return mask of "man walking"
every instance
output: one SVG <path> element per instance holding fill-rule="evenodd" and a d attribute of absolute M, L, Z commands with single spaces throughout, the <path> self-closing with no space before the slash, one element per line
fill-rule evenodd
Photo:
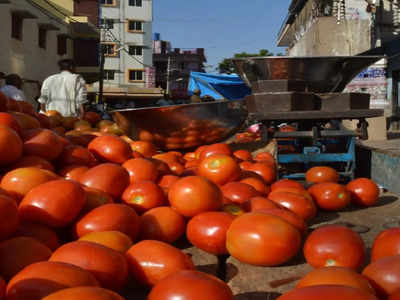
<path fill-rule="evenodd" d="M 43 82 L 41 90 L 41 95 L 38 101 L 40 104 L 41 111 L 55 110 L 59 112 L 64 116 L 74 116 L 83 117 L 84 113 L 84 104 L 87 103 L 87 97 L 86 84 L 83 78 L 78 74 L 74 74 L 75 68 L 74 62 L 70 59 L 64 59 L 59 62 L 60 73 L 50 76 Z"/>

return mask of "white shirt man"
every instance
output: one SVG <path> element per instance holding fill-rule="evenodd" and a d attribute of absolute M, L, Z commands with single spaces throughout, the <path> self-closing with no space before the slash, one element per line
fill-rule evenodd
<path fill-rule="evenodd" d="M 84 111 L 83 104 L 87 103 L 87 97 L 86 84 L 83 78 L 78 74 L 72 73 L 73 69 L 73 62 L 70 60 L 63 60 L 59 62 L 61 71 L 60 73 L 50 76 L 43 82 L 41 90 L 41 95 L 38 101 L 41 105 L 41 110 L 55 110 L 59 112 L 64 116 L 83 116 Z"/>

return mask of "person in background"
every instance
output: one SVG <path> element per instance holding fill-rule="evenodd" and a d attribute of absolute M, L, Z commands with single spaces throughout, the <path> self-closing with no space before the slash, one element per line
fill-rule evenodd
<path fill-rule="evenodd" d="M 64 116 L 74 116 L 83 117 L 84 113 L 85 113 L 84 104 L 88 102 L 87 95 L 86 84 L 84 80 L 79 74 L 75 74 L 75 65 L 72 59 L 64 59 L 59 62 L 60 73 L 50 76 L 43 82 L 41 90 L 41 95 L 38 101 L 40 104 L 41 111 L 55 110 L 59 112 Z"/>
<path fill-rule="evenodd" d="M 26 97 L 23 91 L 22 92 L 23 81 L 19 75 L 15 74 L 10 74 L 5 77 L 5 86 L 1 87 L 0 91 L 4 94 L 9 98 L 19 101 L 26 101 Z"/>
<path fill-rule="evenodd" d="M 201 92 L 199 89 L 195 89 L 193 92 L 193 94 L 190 99 L 190 103 L 201 103 L 202 101 L 200 96 Z"/>
<path fill-rule="evenodd" d="M 5 84 L 5 73 L 1 72 L 0 73 L 0 90 Z"/>

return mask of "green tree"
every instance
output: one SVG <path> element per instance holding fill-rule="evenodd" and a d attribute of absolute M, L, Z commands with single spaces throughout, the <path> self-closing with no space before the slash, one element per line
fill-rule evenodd
<path fill-rule="evenodd" d="M 218 64 L 217 70 L 220 74 L 221 73 L 231 74 L 236 72 L 233 62 L 229 59 L 224 59 L 223 61 Z M 273 56 L 274 54 L 268 50 L 266 49 L 261 49 L 258 53 L 254 54 L 255 53 L 251 53 L 243 52 L 234 54 L 234 56 L 232 57 L 239 58 L 247 57 L 264 56 Z M 276 55 L 281 56 L 284 54 L 279 53 Z"/>

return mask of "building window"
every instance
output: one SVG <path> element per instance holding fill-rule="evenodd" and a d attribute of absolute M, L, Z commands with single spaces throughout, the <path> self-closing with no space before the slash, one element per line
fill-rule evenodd
<path fill-rule="evenodd" d="M 116 6 L 116 0 L 101 0 L 100 3 L 105 6 Z"/>
<path fill-rule="evenodd" d="M 58 35 L 57 38 L 57 54 L 61 56 L 66 55 L 67 53 L 67 37 L 62 35 Z"/>
<path fill-rule="evenodd" d="M 134 70 L 130 69 L 132 70 L 128 70 L 128 80 L 131 81 L 143 81 L 143 70 Z"/>
<path fill-rule="evenodd" d="M 114 27 L 114 20 L 112 19 L 101 19 L 100 21 L 100 25 L 102 28 L 109 29 L 113 29 Z"/>
<path fill-rule="evenodd" d="M 115 78 L 115 70 L 104 70 L 104 80 L 114 80 Z"/>
<path fill-rule="evenodd" d="M 20 40 L 22 40 L 23 24 L 23 18 L 20 16 L 16 14 L 12 14 L 11 35 L 11 37 Z"/>
<path fill-rule="evenodd" d="M 104 54 L 106 56 L 117 56 L 117 50 L 116 52 L 117 45 L 114 43 L 109 43 L 107 44 L 103 44 Z"/>
<path fill-rule="evenodd" d="M 142 0 L 129 0 L 129 6 L 133 6 L 140 7 L 142 6 Z"/>
<path fill-rule="evenodd" d="M 47 30 L 39 27 L 38 34 L 38 46 L 43 49 L 46 49 L 47 34 Z"/>
<path fill-rule="evenodd" d="M 141 56 L 143 55 L 143 49 L 142 51 L 143 47 L 141 46 L 129 46 L 129 53 L 130 55 Z"/>
<path fill-rule="evenodd" d="M 128 32 L 143 32 L 143 22 L 140 21 L 130 20 L 128 22 Z"/>

